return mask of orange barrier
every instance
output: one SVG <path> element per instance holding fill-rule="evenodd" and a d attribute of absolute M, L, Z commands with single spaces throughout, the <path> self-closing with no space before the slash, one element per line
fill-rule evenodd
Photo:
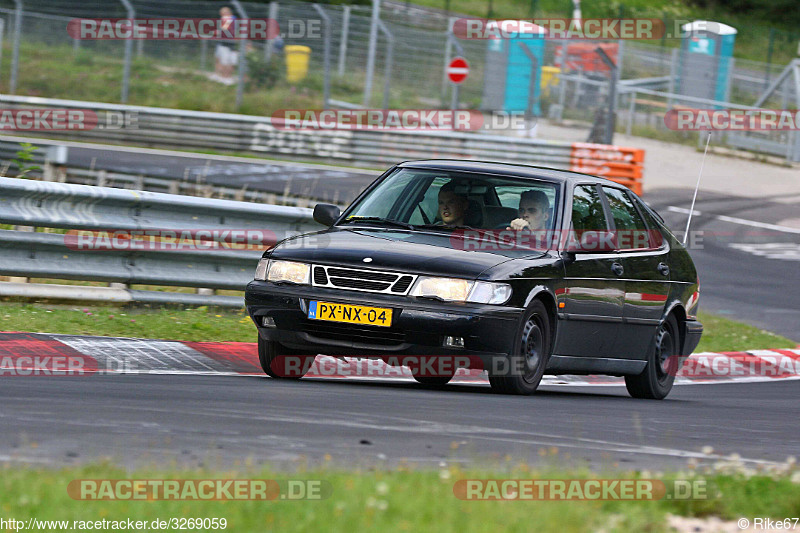
<path fill-rule="evenodd" d="M 586 143 L 573 143 L 570 160 L 570 170 L 604 177 L 628 187 L 638 195 L 642 195 L 642 187 L 644 163 L 644 150 L 632 148 L 609 145 Z"/>

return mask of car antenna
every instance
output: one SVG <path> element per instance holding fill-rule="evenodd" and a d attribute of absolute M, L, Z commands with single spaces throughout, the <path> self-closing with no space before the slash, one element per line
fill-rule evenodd
<path fill-rule="evenodd" d="M 700 183 L 704 167 L 705 161 L 709 146 L 711 138 L 711 133 L 709 130 L 705 148 L 697 181 L 689 214 L 688 218 L 684 237 L 683 246 L 686 246 L 689 236 L 689 229 L 695 205 Z"/>

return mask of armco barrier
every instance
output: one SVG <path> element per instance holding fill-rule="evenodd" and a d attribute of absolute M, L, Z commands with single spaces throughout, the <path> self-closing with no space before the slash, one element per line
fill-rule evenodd
<path fill-rule="evenodd" d="M 8 230 L 0 230 L 0 275 L 69 280 L 99 281 L 132 284 L 240 290 L 251 280 L 258 259 L 271 241 L 321 228 L 312 218 L 310 209 L 259 204 L 79 185 L 6 178 L 0 178 L 0 224 L 7 224 L 73 230 L 182 230 L 252 230 L 264 244 L 248 250 L 226 245 L 211 251 L 200 249 L 183 250 L 126 248 L 98 251 L 79 250 L 69 245 L 64 234 Z M 241 299 L 236 298 L 108 289 L 105 300 L 196 303 L 201 302 L 241 306 Z M 0 282 L 0 296 L 44 294 L 46 286 L 28 287 Z M 74 289 L 87 294 L 73 299 L 98 299 L 90 287 Z M 67 289 L 52 287 L 49 294 L 54 298 Z"/>
<path fill-rule="evenodd" d="M 538 165 L 589 172 L 619 181 L 640 193 L 643 174 L 644 151 L 604 145 L 550 141 L 467 132 L 333 130 L 297 130 L 280 128 L 268 117 L 203 112 L 32 97 L 0 95 L 0 107 L 7 109 L 72 109 L 91 110 L 96 113 L 101 124 L 106 124 L 109 117 L 116 117 L 111 122 L 119 122 L 119 117 L 135 118 L 128 127 L 49 131 L 42 134 L 52 138 L 64 138 L 105 143 L 112 142 L 191 150 L 206 149 L 253 154 L 281 158 L 315 160 L 358 166 L 385 168 L 402 160 L 442 158 L 487 160 Z"/>

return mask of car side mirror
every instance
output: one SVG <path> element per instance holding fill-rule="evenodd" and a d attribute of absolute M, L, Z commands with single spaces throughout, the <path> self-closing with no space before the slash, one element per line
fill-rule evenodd
<path fill-rule="evenodd" d="M 332 226 L 341 215 L 341 211 L 339 207 L 331 204 L 316 204 L 313 211 L 313 219 L 317 222 L 328 227 Z"/>

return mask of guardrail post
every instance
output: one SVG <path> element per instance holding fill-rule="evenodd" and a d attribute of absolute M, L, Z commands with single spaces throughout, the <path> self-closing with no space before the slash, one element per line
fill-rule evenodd
<path fill-rule="evenodd" d="M 14 0 L 15 6 L 14 39 L 13 43 L 12 62 L 9 87 L 9 94 L 15 94 L 17 85 L 19 58 L 19 54 L 21 35 L 21 29 L 23 17 L 23 4 L 22 0 Z"/>
<path fill-rule="evenodd" d="M 369 40 L 369 45 L 366 70 L 366 75 L 363 99 L 363 107 L 369 108 L 372 89 L 377 41 L 378 22 L 380 18 L 380 0 L 372 0 L 372 13 Z"/>
<path fill-rule="evenodd" d="M 121 96 L 121 103 L 127 103 L 129 94 L 130 73 L 133 48 L 133 42 L 130 38 L 125 41 L 124 63 Z M 128 19 L 135 19 L 135 11 L 129 0 L 120 0 L 126 10 Z"/>
<path fill-rule="evenodd" d="M 344 73 L 347 49 L 347 43 L 349 36 L 349 26 L 351 10 L 351 6 L 345 4 L 343 12 L 342 30 L 341 31 L 339 52 L 338 65 L 338 75 L 343 77 Z"/>
<path fill-rule="evenodd" d="M 279 10 L 278 2 L 274 1 L 269 3 L 269 12 L 268 17 L 275 22 L 277 27 L 278 15 L 278 8 Z M 271 39 L 265 40 L 264 58 L 266 62 L 270 61 L 272 54 L 272 43 Z"/>
<path fill-rule="evenodd" d="M 379 27 L 386 37 L 387 41 L 387 52 L 384 70 L 384 85 L 383 94 L 382 109 L 387 110 L 389 105 L 390 90 L 391 74 L 393 65 L 394 37 L 383 21 L 379 20 Z"/>
<path fill-rule="evenodd" d="M 330 59 L 331 37 L 331 18 L 320 5 L 315 3 L 313 6 L 323 20 L 325 25 L 324 32 L 324 53 L 323 62 L 324 68 L 323 108 L 325 109 L 329 108 L 330 92 Z"/>
<path fill-rule="evenodd" d="M 242 104 L 246 71 L 246 47 L 247 41 L 242 34 L 241 36 L 239 28 L 243 26 L 234 26 L 234 30 L 239 41 L 238 64 L 238 80 L 236 102 L 236 107 L 237 111 L 240 110 Z M 231 3 L 235 8 L 241 19 L 248 19 L 249 17 L 239 1 L 240 0 L 232 0 Z"/>

